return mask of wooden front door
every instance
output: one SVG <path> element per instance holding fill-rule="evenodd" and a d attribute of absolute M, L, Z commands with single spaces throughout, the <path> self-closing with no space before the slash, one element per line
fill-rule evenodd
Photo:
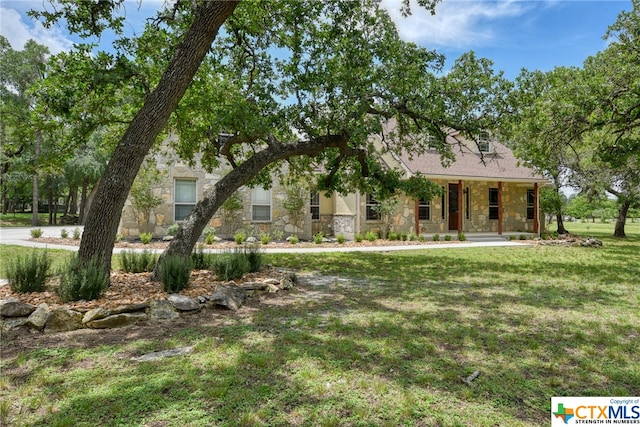
<path fill-rule="evenodd" d="M 458 184 L 449 184 L 448 189 L 448 216 L 449 230 L 458 230 L 458 214 L 459 216 L 458 207 Z"/>

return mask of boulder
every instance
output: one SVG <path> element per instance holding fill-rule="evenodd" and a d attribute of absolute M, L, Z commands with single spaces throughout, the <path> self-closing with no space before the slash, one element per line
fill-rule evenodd
<path fill-rule="evenodd" d="M 244 302 L 246 294 L 245 290 L 241 287 L 224 285 L 219 285 L 213 295 L 206 296 L 206 298 L 214 304 L 226 307 L 234 311 L 241 307 Z"/>
<path fill-rule="evenodd" d="M 12 299 L 4 300 L 0 301 L 0 317 L 25 317 L 29 315 L 36 310 L 36 306 L 26 303 L 21 302 L 17 299 L 13 298 Z"/>
<path fill-rule="evenodd" d="M 148 319 L 147 313 L 121 313 L 119 314 L 111 315 L 107 317 L 100 319 L 91 321 L 86 323 L 86 326 L 93 329 L 99 329 L 114 328 L 124 326 Z"/>
<path fill-rule="evenodd" d="M 64 332 L 83 328 L 82 321 L 83 316 L 82 313 L 66 308 L 57 308 L 51 311 L 45 327 L 45 332 L 48 333 Z"/>
<path fill-rule="evenodd" d="M 179 317 L 179 313 L 175 309 L 172 304 L 168 301 L 162 301 L 152 300 L 149 304 L 148 314 L 151 320 L 169 320 L 174 319 Z"/>
<path fill-rule="evenodd" d="M 39 305 L 33 313 L 29 316 L 27 320 L 27 324 L 31 326 L 32 328 L 40 330 L 44 329 L 45 326 L 50 316 L 50 312 L 49 308 L 47 304 L 44 303 Z"/>
<path fill-rule="evenodd" d="M 280 287 L 285 290 L 286 290 L 290 289 L 294 287 L 297 280 L 297 279 L 294 273 L 289 273 L 291 274 L 287 274 L 281 278 L 280 283 Z"/>
<path fill-rule="evenodd" d="M 85 313 L 82 320 L 82 323 L 85 324 L 92 321 L 101 319 L 105 318 L 111 314 L 110 311 L 107 310 L 102 307 L 98 307 L 93 309 L 92 309 Z"/>
<path fill-rule="evenodd" d="M 13 317 L 11 318 L 7 318 L 3 320 L 0 322 L 3 330 L 10 330 L 21 327 L 22 326 L 27 325 L 27 318 L 25 317 Z"/>
<path fill-rule="evenodd" d="M 176 294 L 171 294 L 167 296 L 167 300 L 179 311 L 190 311 L 199 310 L 201 307 L 198 301 L 194 299 L 187 296 Z"/>
<path fill-rule="evenodd" d="M 149 306 L 149 304 L 145 302 L 146 303 L 141 303 L 125 305 L 119 306 L 115 308 L 110 310 L 110 315 L 125 313 L 132 313 L 141 311 L 146 310 Z"/>

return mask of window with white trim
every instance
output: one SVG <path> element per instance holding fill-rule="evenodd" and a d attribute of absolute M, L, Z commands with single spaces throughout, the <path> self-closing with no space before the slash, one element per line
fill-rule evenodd
<path fill-rule="evenodd" d="M 491 153 L 492 151 L 492 146 L 490 138 L 490 135 L 487 133 L 482 133 L 479 138 L 478 141 L 478 147 L 480 152 L 483 153 Z"/>
<path fill-rule="evenodd" d="M 373 195 L 369 194 L 368 193 L 366 201 L 366 220 L 380 220 L 381 216 L 378 207 L 378 202 Z"/>
<path fill-rule="evenodd" d="M 196 179 L 175 179 L 174 184 L 174 221 L 183 221 L 189 214 L 197 202 Z"/>
<path fill-rule="evenodd" d="M 320 197 L 318 192 L 312 192 L 310 198 L 310 207 L 311 219 L 314 220 L 319 220 L 320 218 Z"/>
<path fill-rule="evenodd" d="M 271 221 L 271 189 L 265 189 L 261 187 L 252 188 L 251 195 L 251 202 L 252 222 L 267 222 Z"/>
<path fill-rule="evenodd" d="M 421 220 L 430 220 L 430 201 L 421 198 L 418 203 L 418 219 Z"/>

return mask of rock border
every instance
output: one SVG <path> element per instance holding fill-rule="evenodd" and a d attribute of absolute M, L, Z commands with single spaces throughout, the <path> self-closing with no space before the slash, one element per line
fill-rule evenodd
<path fill-rule="evenodd" d="M 99 307 L 83 312 L 65 307 L 58 307 L 51 310 L 48 305 L 44 303 L 37 306 L 22 302 L 17 297 L 0 301 L 0 322 L 3 330 L 10 330 L 24 326 L 32 330 L 48 333 L 63 332 L 86 328 L 93 329 L 107 329 L 121 327 L 143 321 L 159 321 L 177 319 L 182 313 L 195 312 L 205 308 L 223 307 L 236 312 L 243 304 L 247 296 L 260 292 L 272 293 L 292 289 L 297 283 L 296 273 L 285 273 L 279 280 L 271 278 L 262 281 L 246 282 L 238 285 L 234 282 L 218 285 L 212 294 L 191 297 L 179 294 L 169 294 L 165 300 L 149 300 L 143 303 L 125 305 L 110 309 Z"/>

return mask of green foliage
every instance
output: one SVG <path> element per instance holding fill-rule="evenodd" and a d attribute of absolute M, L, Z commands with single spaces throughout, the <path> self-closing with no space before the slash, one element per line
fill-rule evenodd
<path fill-rule="evenodd" d="M 341 233 L 336 236 L 336 238 L 338 243 L 340 244 L 344 244 L 346 240 L 346 236 L 345 238 L 344 234 Z"/>
<path fill-rule="evenodd" d="M 313 240 L 315 244 L 319 244 L 323 243 L 324 235 L 321 231 L 313 235 Z"/>
<path fill-rule="evenodd" d="M 167 173 L 162 170 L 157 168 L 153 162 L 148 161 L 140 169 L 130 191 L 131 205 L 141 230 L 145 230 L 150 227 L 149 221 L 152 209 L 160 205 L 163 201 L 162 197 L 156 195 L 156 188 L 163 179 Z"/>
<path fill-rule="evenodd" d="M 143 244 L 150 244 L 153 238 L 153 234 L 149 232 L 145 232 L 147 233 L 141 233 L 140 235 L 140 239 Z"/>
<path fill-rule="evenodd" d="M 30 230 L 30 234 L 32 238 L 38 238 L 42 237 L 43 233 L 43 230 L 38 228 Z"/>
<path fill-rule="evenodd" d="M 81 233 L 79 228 L 74 228 L 72 235 L 72 239 L 75 240 L 79 240 L 81 236 Z"/>
<path fill-rule="evenodd" d="M 214 254 L 209 253 L 205 253 L 203 247 L 199 246 L 195 251 L 191 253 L 191 265 L 194 270 L 207 270 L 211 269 L 214 262 L 215 258 Z"/>
<path fill-rule="evenodd" d="M 232 280 L 240 278 L 251 270 L 251 263 L 248 256 L 243 251 L 237 251 L 230 253 L 226 253 L 217 255 L 213 264 L 213 268 L 219 280 Z"/>
<path fill-rule="evenodd" d="M 204 240 L 207 245 L 210 245 L 214 243 L 215 239 L 215 227 L 209 226 L 205 227 L 205 228 L 203 232 Z"/>
<path fill-rule="evenodd" d="M 244 232 L 240 231 L 239 231 L 234 234 L 234 240 L 237 244 L 241 244 L 245 242 L 247 238 L 247 236 Z"/>
<path fill-rule="evenodd" d="M 121 242 L 124 238 L 123 234 L 117 233 L 115 239 L 115 243 Z"/>
<path fill-rule="evenodd" d="M 136 273 L 149 272 L 153 271 L 157 264 L 159 256 L 147 250 L 143 250 L 141 253 L 134 250 L 130 250 L 121 252 L 120 260 L 122 271 L 129 273 Z"/>
<path fill-rule="evenodd" d="M 179 228 L 179 224 L 177 223 L 172 223 L 167 229 L 167 231 L 168 235 L 175 236 Z"/>
<path fill-rule="evenodd" d="M 459 232 L 458 235 L 458 241 L 465 241 L 467 240 L 466 236 L 464 232 Z"/>
<path fill-rule="evenodd" d="M 241 195 L 236 191 L 224 201 L 219 211 L 221 216 L 223 230 L 226 236 L 231 235 L 236 225 L 238 214 L 243 210 L 243 203 Z"/>
<path fill-rule="evenodd" d="M 527 240 L 527 235 L 522 234 L 520 235 L 519 236 L 519 240 Z"/>
<path fill-rule="evenodd" d="M 413 232 L 410 232 L 408 235 L 409 242 L 410 241 L 414 241 L 418 240 L 418 236 Z"/>
<path fill-rule="evenodd" d="M 296 231 L 301 229 L 303 221 L 306 215 L 305 206 L 306 208 L 310 194 L 310 188 L 300 180 L 298 180 L 290 175 L 285 178 L 285 180 L 288 184 L 285 189 L 286 196 L 281 205 L 287 210 L 291 222 L 296 229 Z"/>
<path fill-rule="evenodd" d="M 354 240 L 358 243 L 362 242 L 363 240 L 363 235 L 359 232 L 357 232 L 354 236 Z"/>
<path fill-rule="evenodd" d="M 160 266 L 160 276 L 165 291 L 169 293 L 176 293 L 188 287 L 190 278 L 191 268 L 190 259 L 175 255 L 167 255 L 164 258 Z"/>
<path fill-rule="evenodd" d="M 446 241 L 450 241 L 452 240 L 452 236 L 448 234 L 447 233 L 444 237 L 445 242 Z"/>
<path fill-rule="evenodd" d="M 67 239 L 69 236 L 68 232 L 64 227 L 61 231 L 60 235 L 62 239 Z"/>
<path fill-rule="evenodd" d="M 419 235 L 418 237 L 418 241 L 420 242 L 424 242 L 425 241 L 425 237 L 423 235 Z"/>
<path fill-rule="evenodd" d="M 400 236 L 399 237 L 399 233 L 393 232 L 389 232 L 388 235 L 388 240 L 393 241 L 399 240 Z"/>
<path fill-rule="evenodd" d="M 103 291 L 109 287 L 110 278 L 109 273 L 104 270 L 103 263 L 94 257 L 87 265 L 82 265 L 78 259 L 77 254 L 73 254 L 68 260 L 61 272 L 60 285 L 58 289 L 58 296 L 65 302 L 84 300 L 93 300 L 99 298 Z"/>
<path fill-rule="evenodd" d="M 373 242 L 378 239 L 378 234 L 372 231 L 367 231 L 365 234 L 365 239 L 370 242 Z"/>
<path fill-rule="evenodd" d="M 432 240 L 435 241 L 439 241 L 440 239 L 440 237 L 438 233 L 434 233 L 436 234 L 433 234 Z"/>
<path fill-rule="evenodd" d="M 44 291 L 46 287 L 46 282 L 51 264 L 51 260 L 46 252 L 39 253 L 34 250 L 28 255 L 14 257 L 7 265 L 5 272 L 12 290 L 19 293 L 38 292 Z"/>
<path fill-rule="evenodd" d="M 263 259 L 263 255 L 258 246 L 254 245 L 245 245 L 243 252 L 244 256 L 246 257 L 249 264 L 249 272 L 257 272 L 261 270 Z"/>
<path fill-rule="evenodd" d="M 271 241 L 271 235 L 268 233 L 262 233 L 260 236 L 260 240 L 262 244 L 269 244 Z"/>
<path fill-rule="evenodd" d="M 292 235 L 287 239 L 290 244 L 295 244 L 299 243 L 299 237 L 298 239 L 297 235 Z"/>

